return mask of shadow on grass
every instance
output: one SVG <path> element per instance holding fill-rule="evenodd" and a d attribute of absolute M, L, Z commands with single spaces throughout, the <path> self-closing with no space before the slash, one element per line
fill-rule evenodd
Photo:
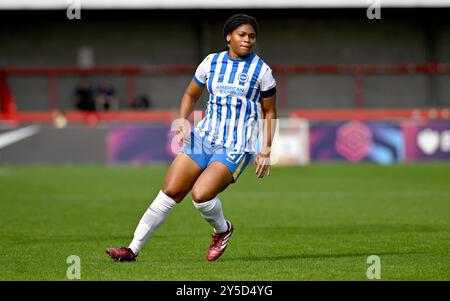
<path fill-rule="evenodd" d="M 262 257 L 254 256 L 250 256 L 231 258 L 222 258 L 221 261 L 223 262 L 246 261 L 246 262 L 265 261 L 277 261 L 288 260 L 311 259 L 331 259 L 359 257 L 367 257 L 371 255 L 383 256 L 384 255 L 392 255 L 399 256 L 397 255 L 418 254 L 422 254 L 422 252 L 405 251 L 407 252 L 383 252 L 361 253 L 363 252 L 355 253 L 350 253 L 328 254 L 294 254 L 290 255 L 270 256 L 260 256 Z"/>
<path fill-rule="evenodd" d="M 450 232 L 450 227 L 443 225 L 410 224 L 338 224 L 336 225 L 310 226 L 295 226 L 285 227 L 287 226 L 258 227 L 250 229 L 245 229 L 254 232 L 270 233 L 273 234 L 274 232 L 282 234 L 336 234 L 370 234 L 368 235 L 386 233 L 409 233 L 422 232 L 426 233 L 441 232 Z"/>

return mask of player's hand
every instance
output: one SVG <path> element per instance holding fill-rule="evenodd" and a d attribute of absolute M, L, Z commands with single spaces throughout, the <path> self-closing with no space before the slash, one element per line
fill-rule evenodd
<path fill-rule="evenodd" d="M 258 178 L 262 178 L 265 176 L 269 176 L 270 174 L 271 167 L 270 158 L 270 152 L 268 153 L 263 153 L 261 152 L 256 155 L 255 164 L 256 162 L 256 174 Z"/>
<path fill-rule="evenodd" d="M 177 132 L 178 142 L 182 142 L 181 141 L 185 144 L 189 144 L 190 140 L 190 125 L 186 123 L 189 121 L 185 120 L 182 120 L 184 121 L 180 121 L 180 123 L 177 128 Z"/>

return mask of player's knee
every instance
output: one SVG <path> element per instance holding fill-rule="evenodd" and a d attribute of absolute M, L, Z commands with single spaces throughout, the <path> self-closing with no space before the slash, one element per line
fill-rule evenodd
<path fill-rule="evenodd" d="M 180 203 L 184 197 L 185 195 L 186 194 L 178 189 L 174 189 L 170 187 L 163 187 L 162 189 L 163 193 L 172 199 L 177 203 Z"/>
<path fill-rule="evenodd" d="M 210 200 L 214 197 L 214 195 L 210 195 L 212 194 L 203 188 L 195 187 L 194 185 L 194 187 L 192 190 L 192 196 L 195 203 L 202 203 L 206 202 Z"/>

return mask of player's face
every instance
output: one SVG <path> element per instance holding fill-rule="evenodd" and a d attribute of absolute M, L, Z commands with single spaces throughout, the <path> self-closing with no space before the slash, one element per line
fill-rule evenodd
<path fill-rule="evenodd" d="M 230 55 L 235 58 L 244 57 L 250 54 L 252 48 L 256 42 L 256 34 L 254 29 L 252 25 L 248 24 L 243 24 L 238 27 L 231 33 L 227 36 L 227 40 L 229 44 L 230 51 Z"/>

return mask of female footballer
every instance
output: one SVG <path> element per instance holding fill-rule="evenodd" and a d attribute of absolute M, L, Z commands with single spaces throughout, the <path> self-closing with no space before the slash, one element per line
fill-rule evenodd
<path fill-rule="evenodd" d="M 194 205 L 199 211 L 201 215 L 213 228 L 212 238 L 207 254 L 207 261 L 215 261 L 222 255 L 226 248 L 233 231 L 233 224 L 224 217 L 221 201 L 217 196 L 240 176 L 256 151 L 256 139 L 258 135 L 258 122 L 262 113 L 266 121 L 264 138 L 263 145 L 255 158 L 257 178 L 262 178 L 270 173 L 270 150 L 276 113 L 276 82 L 268 65 L 251 50 L 256 42 L 258 27 L 256 20 L 249 15 L 237 14 L 228 19 L 224 25 L 223 34 L 228 47 L 225 51 L 210 54 L 199 65 L 181 100 L 179 115 L 178 137 L 183 140 L 183 147 L 170 166 L 161 190 L 141 219 L 134 233 L 134 237 L 129 247 L 109 248 L 105 251 L 114 259 L 120 261 L 134 261 L 146 241 L 166 219 L 173 208 L 191 191 Z M 206 87 L 210 95 L 205 116 L 191 133 L 186 125 L 188 117 L 193 111 L 196 103 Z"/>

